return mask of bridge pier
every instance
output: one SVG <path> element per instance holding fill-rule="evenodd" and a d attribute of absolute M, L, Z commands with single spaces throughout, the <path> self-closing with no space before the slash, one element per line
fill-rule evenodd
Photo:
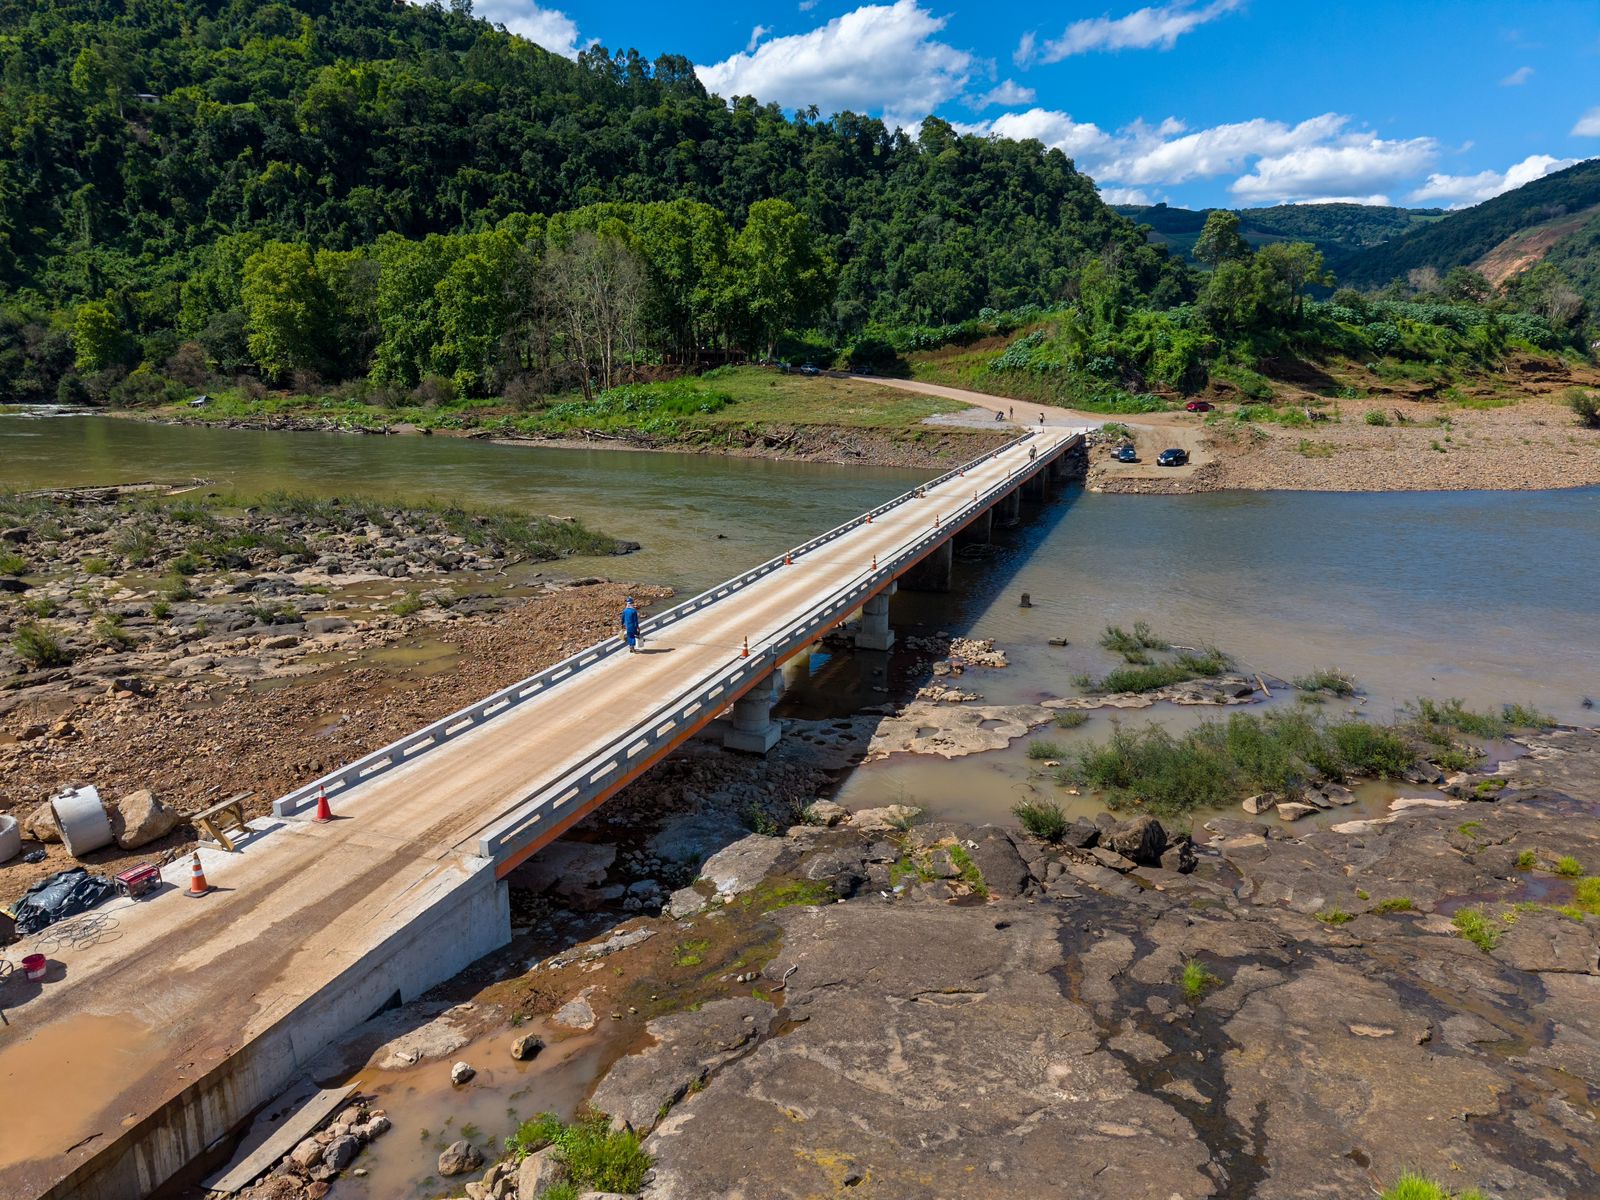
<path fill-rule="evenodd" d="M 730 727 L 724 733 L 723 744 L 725 748 L 764 755 L 777 743 L 781 735 L 781 724 L 772 719 L 771 711 L 783 692 L 783 679 L 780 671 L 775 670 L 733 704 Z"/>
<path fill-rule="evenodd" d="M 1016 524 L 1020 519 L 1020 489 L 1014 488 L 999 500 L 995 506 L 1002 526 L 1010 526 Z"/>
<path fill-rule="evenodd" d="M 892 581 L 886 589 L 864 603 L 860 623 L 855 635 L 855 645 L 857 649 L 888 651 L 894 645 L 895 635 L 889 621 L 889 599 L 898 589 L 898 585 Z"/>
<path fill-rule="evenodd" d="M 1044 470 L 1024 481 L 1020 490 L 1026 499 L 1036 502 L 1044 502 L 1048 497 L 1048 488 Z"/>
<path fill-rule="evenodd" d="M 956 535 L 956 539 L 960 544 L 986 543 L 992 540 L 994 510 L 992 506 L 974 519 Z"/>
<path fill-rule="evenodd" d="M 939 593 L 947 592 L 951 589 L 953 560 L 953 539 L 946 539 L 902 577 L 901 584 L 906 590 Z"/>

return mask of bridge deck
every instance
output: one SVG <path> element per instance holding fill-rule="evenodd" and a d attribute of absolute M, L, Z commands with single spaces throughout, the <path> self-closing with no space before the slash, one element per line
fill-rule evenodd
<path fill-rule="evenodd" d="M 925 539 L 937 512 L 943 529 L 976 492 L 1005 487 L 1019 465 L 1034 470 L 1074 441 L 1074 431 L 1050 430 L 1034 436 L 1037 465 L 1017 446 L 777 569 L 648 638 L 646 654 L 611 655 L 428 751 L 339 794 L 336 822 L 321 826 L 288 817 L 246 843 L 239 854 L 203 853 L 212 895 L 192 900 L 169 893 L 138 904 L 121 900 L 102 909 L 119 919 L 117 940 L 52 952 L 54 980 L 7 1013 L 11 1024 L 0 1033 L 0 1197 L 40 1196 L 136 1125 L 257 1044 L 272 1049 L 227 1088 L 243 1097 L 264 1086 L 389 999 L 371 990 L 390 977 L 362 975 L 364 960 L 415 952 L 407 938 L 484 936 L 472 924 L 457 930 L 430 917 L 430 907 L 454 889 L 482 886 L 495 868 L 527 855 L 724 708 L 755 676 L 741 678 L 631 760 L 630 740 L 656 729 L 706 683 L 738 670 L 746 637 L 754 658 L 775 661 L 833 625 L 811 628 L 801 619 L 828 599 L 886 587 L 897 556 Z M 599 787 L 489 860 L 479 851 L 513 814 L 539 807 L 540 788 L 584 768 L 599 753 L 621 766 Z M 177 889 L 188 883 L 182 862 L 166 872 Z M 336 982 L 345 994 L 334 1004 L 327 989 Z M 165 1177 L 160 1165 L 145 1168 L 149 1179 Z"/>

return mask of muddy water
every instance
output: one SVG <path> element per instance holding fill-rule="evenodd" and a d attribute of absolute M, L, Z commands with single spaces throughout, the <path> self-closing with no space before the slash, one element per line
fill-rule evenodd
<path fill-rule="evenodd" d="M 58 1156 L 87 1136 L 115 1132 L 93 1115 L 86 1117 L 77 1099 L 100 1091 L 104 1080 L 136 1065 L 151 1043 L 151 1029 L 124 1017 L 78 1015 L 27 1034 L 16 1023 L 0 1030 L 0 1151 L 0 1171 L 34 1159 Z M 25 986 L 8 982 L 9 987 Z"/>
<path fill-rule="evenodd" d="M 331 1194 L 337 1200 L 412 1200 L 459 1193 L 463 1180 L 478 1178 L 482 1170 L 450 1183 L 435 1174 L 438 1153 L 460 1138 L 482 1150 L 486 1163 L 498 1158 L 505 1140 L 524 1121 L 546 1111 L 573 1118 L 601 1070 L 608 1049 L 600 1032 L 559 1038 L 543 1021 L 532 1021 L 512 1032 L 501 1030 L 470 1043 L 442 1059 L 429 1059 L 403 1070 L 385 1071 L 369 1067 L 350 1076 L 363 1094 L 375 1096 L 374 1105 L 385 1110 L 395 1129 L 371 1145 L 356 1162 L 365 1175 L 344 1174 L 335 1182 Z M 507 1047 L 514 1036 L 531 1032 L 543 1035 L 550 1044 L 531 1062 L 511 1060 Z M 465 1085 L 454 1087 L 449 1078 L 451 1064 L 461 1060 L 473 1065 L 478 1073 Z"/>

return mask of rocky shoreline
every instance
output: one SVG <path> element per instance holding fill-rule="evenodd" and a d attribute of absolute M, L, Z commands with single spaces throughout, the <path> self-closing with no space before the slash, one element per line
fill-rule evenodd
<path fill-rule="evenodd" d="M 1388 817 L 1302 833 L 1227 816 L 1210 819 L 1193 844 L 1148 819 L 1080 821 L 1055 845 L 1004 827 L 925 821 L 903 806 L 848 814 L 824 802 L 805 806 L 808 822 L 771 835 L 712 831 L 707 816 L 767 787 L 802 795 L 808 784 L 787 765 L 745 761 L 702 778 L 697 812 L 599 815 L 569 838 L 563 868 L 511 880 L 537 903 L 511 951 L 416 1010 L 417 1033 L 353 1038 L 344 1067 L 365 1058 L 445 1074 L 471 1038 L 479 1055 L 560 1054 L 566 1042 L 603 1036 L 610 1050 L 587 1102 L 638 1137 L 651 1162 L 638 1191 L 646 1200 L 829 1195 L 1012 1197 L 1048 1178 L 1080 1196 L 1286 1197 L 1377 1194 L 1410 1169 L 1505 1200 L 1591 1194 L 1600 1184 L 1593 1095 L 1600 1078 L 1600 920 L 1564 860 L 1600 874 L 1600 732 L 1567 728 L 1519 739 L 1524 754 L 1464 781 L 1456 798 L 1395 806 Z M 469 1164 L 465 1196 L 534 1199 L 565 1171 L 560 1151 L 502 1154 L 480 1138 L 420 1151 Z M 653 861 L 609 840 L 644 821 L 688 883 L 668 892 Z M 317 1194 L 290 1163 L 250 1195 L 278 1200 Z M 645 883 L 655 890 L 639 916 L 616 910 Z"/>

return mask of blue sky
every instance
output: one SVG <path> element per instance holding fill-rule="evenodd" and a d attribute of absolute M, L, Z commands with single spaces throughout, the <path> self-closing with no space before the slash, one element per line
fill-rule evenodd
<path fill-rule="evenodd" d="M 1587 157 L 1600 156 L 1600 0 L 1415 0 L 1311 4 L 1295 0 L 1186 0 L 1148 5 L 1075 2 L 1050 6 L 1011 0 L 893 0 L 867 5 L 823 0 L 714 0 L 689 6 L 621 0 L 538 4 L 530 0 L 474 0 L 476 13 L 567 55 L 597 40 L 609 48 L 681 53 L 695 61 L 708 88 L 722 95 L 748 94 L 792 108 L 815 103 L 824 115 L 847 107 L 914 128 L 931 112 L 975 133 L 1037 138 L 1070 154 L 1113 201 L 1240 206 L 1338 199 L 1461 208 Z"/>

